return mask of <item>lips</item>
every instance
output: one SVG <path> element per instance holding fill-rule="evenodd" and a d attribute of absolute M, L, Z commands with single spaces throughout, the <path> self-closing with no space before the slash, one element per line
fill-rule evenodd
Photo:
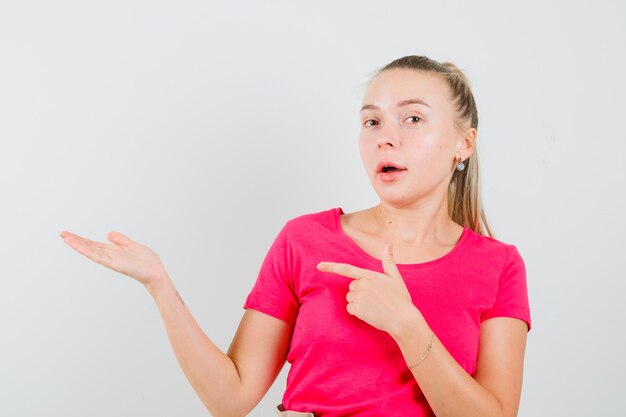
<path fill-rule="evenodd" d="M 394 182 L 397 178 L 401 177 L 407 169 L 401 164 L 388 160 L 383 160 L 378 163 L 376 167 L 377 178 L 386 183 L 390 183 Z"/>
<path fill-rule="evenodd" d="M 386 160 L 378 163 L 376 167 L 376 172 L 379 173 L 384 173 L 400 171 L 406 170 L 406 168 L 399 164 L 392 161 Z"/>

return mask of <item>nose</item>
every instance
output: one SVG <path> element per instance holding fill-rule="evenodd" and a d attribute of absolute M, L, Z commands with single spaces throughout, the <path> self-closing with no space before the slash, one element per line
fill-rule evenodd
<path fill-rule="evenodd" d="M 390 130 L 380 131 L 381 135 L 377 141 L 377 146 L 379 149 L 392 148 L 397 147 L 398 143 L 397 137 L 396 137 L 394 132 Z"/>
<path fill-rule="evenodd" d="M 380 139 L 378 142 L 378 148 L 381 149 L 389 148 L 393 148 L 394 146 L 392 142 L 386 139 Z"/>

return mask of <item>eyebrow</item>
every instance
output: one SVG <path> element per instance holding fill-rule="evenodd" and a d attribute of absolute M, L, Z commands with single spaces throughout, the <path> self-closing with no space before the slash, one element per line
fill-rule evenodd
<path fill-rule="evenodd" d="M 409 99 L 398 102 L 397 107 L 399 107 L 411 104 L 419 104 L 423 105 L 432 109 L 432 108 L 429 104 L 424 101 L 420 99 L 414 98 L 416 99 Z M 372 104 L 365 104 L 367 105 L 363 105 L 360 111 L 361 112 L 366 109 L 378 109 L 380 108 Z"/>

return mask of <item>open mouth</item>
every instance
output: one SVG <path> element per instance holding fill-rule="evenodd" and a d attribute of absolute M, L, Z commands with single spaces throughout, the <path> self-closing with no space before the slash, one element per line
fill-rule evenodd
<path fill-rule="evenodd" d="M 384 165 L 386 166 L 381 166 L 377 174 L 379 179 L 385 182 L 390 182 L 394 181 L 403 174 L 406 168 L 400 168 L 395 166 L 389 165 Z"/>
<path fill-rule="evenodd" d="M 396 167 L 392 166 L 385 166 L 382 168 L 382 172 L 385 173 L 398 171 L 403 170 L 405 169 L 400 169 Z"/>
<path fill-rule="evenodd" d="M 390 160 L 381 160 L 376 166 L 376 175 L 378 179 L 384 182 L 392 182 L 399 178 L 407 169 L 402 167 L 402 164 L 398 162 Z"/>
<path fill-rule="evenodd" d="M 404 168 L 400 165 L 394 161 L 388 160 L 383 160 L 378 163 L 376 167 L 376 172 L 380 174 L 381 173 L 392 173 L 406 170 L 406 168 Z"/>

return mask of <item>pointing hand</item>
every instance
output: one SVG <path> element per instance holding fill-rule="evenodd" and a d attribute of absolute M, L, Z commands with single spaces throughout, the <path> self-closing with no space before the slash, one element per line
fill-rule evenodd
<path fill-rule="evenodd" d="M 412 301 L 411 296 L 393 258 L 391 243 L 385 247 L 382 259 L 384 274 L 372 270 L 361 268 L 345 263 L 321 262 L 316 266 L 320 271 L 338 274 L 353 279 L 348 286 L 349 290 L 346 295 L 348 313 L 357 317 L 380 330 L 393 334 L 406 319 L 421 314 Z"/>

